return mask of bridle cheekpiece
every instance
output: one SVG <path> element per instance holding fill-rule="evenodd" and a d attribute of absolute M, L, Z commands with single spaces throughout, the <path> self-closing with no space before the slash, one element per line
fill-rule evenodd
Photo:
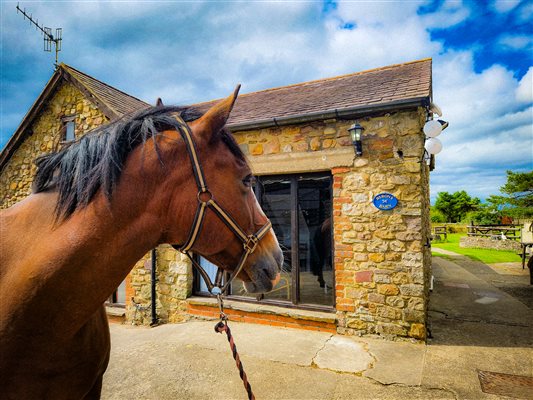
<path fill-rule="evenodd" d="M 272 226 L 270 220 L 256 232 L 248 235 L 231 216 L 215 200 L 212 193 L 208 189 L 198 156 L 195 143 L 189 126 L 185 123 L 181 117 L 176 117 L 181 128 L 178 130 L 184 141 L 191 161 L 193 173 L 198 189 L 197 197 L 198 203 L 193 223 L 187 239 L 185 243 L 181 245 L 171 245 L 177 250 L 188 256 L 194 266 L 195 266 L 207 285 L 208 290 L 211 294 L 218 295 L 225 293 L 236 276 L 240 273 L 243 268 L 248 256 L 254 252 L 259 242 L 268 232 Z M 219 267 L 214 284 L 205 269 L 193 258 L 190 252 L 198 237 L 201 231 L 207 209 L 211 209 L 222 221 L 241 241 L 243 245 L 243 253 L 237 266 L 234 270 L 229 279 L 222 286 L 223 274 L 223 270 Z"/>

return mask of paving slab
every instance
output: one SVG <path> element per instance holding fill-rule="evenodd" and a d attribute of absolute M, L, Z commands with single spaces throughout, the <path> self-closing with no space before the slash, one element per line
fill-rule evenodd
<path fill-rule="evenodd" d="M 370 368 L 374 359 L 365 349 L 364 343 L 356 341 L 352 338 L 335 335 L 330 338 L 325 344 L 323 348 L 319 351 L 313 361 L 319 368 L 332 370 L 340 372 L 360 373 Z"/>
<path fill-rule="evenodd" d="M 311 366 L 314 357 L 332 335 L 327 333 L 310 331 L 303 335 L 301 330 L 285 328 L 275 329 L 269 326 L 231 322 L 230 327 L 240 352 L 249 356 L 271 361 L 287 363 L 304 366 Z M 139 328 L 127 326 L 120 327 L 112 326 L 114 330 L 113 342 L 127 343 L 132 333 L 127 330 L 140 330 L 139 334 L 135 333 L 135 340 L 147 343 L 154 341 L 169 344 L 193 346 L 225 352 L 229 352 L 229 346 L 225 334 L 215 333 L 214 328 L 217 321 L 193 321 L 188 323 L 163 325 L 153 328 Z"/>
<path fill-rule="evenodd" d="M 375 359 L 373 367 L 364 372 L 363 376 L 370 378 L 383 384 L 421 385 L 422 376 L 425 360 L 426 346 L 423 344 L 419 344 L 403 342 L 393 342 L 384 340 L 374 339 L 365 339 L 366 347 L 368 351 Z"/>

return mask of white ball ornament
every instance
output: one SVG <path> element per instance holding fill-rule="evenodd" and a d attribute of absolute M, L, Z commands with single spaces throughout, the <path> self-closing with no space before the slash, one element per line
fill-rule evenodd
<path fill-rule="evenodd" d="M 426 151 L 430 154 L 437 154 L 441 152 L 443 146 L 440 140 L 436 138 L 428 138 L 425 143 L 425 147 Z"/>
<path fill-rule="evenodd" d="M 426 136 L 432 138 L 437 137 L 442 131 L 442 127 L 441 123 L 437 120 L 431 120 L 426 122 L 423 128 L 423 131 Z"/>

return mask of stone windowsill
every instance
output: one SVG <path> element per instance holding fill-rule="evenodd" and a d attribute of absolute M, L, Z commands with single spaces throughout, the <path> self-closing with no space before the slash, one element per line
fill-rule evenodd
<path fill-rule="evenodd" d="M 105 308 L 106 308 L 106 312 L 108 316 L 117 317 L 124 317 L 125 315 L 125 308 L 123 307 L 119 307 L 106 305 Z"/>
<path fill-rule="evenodd" d="M 257 304 L 225 299 L 224 302 L 224 308 L 230 310 L 236 310 L 249 313 L 268 314 L 288 317 L 298 320 L 304 320 L 322 322 L 330 324 L 336 324 L 336 314 L 333 312 L 313 311 L 293 308 L 287 308 L 278 306 L 263 304 Z M 188 304 L 199 306 L 218 307 L 216 298 L 196 296 L 187 299 Z"/>

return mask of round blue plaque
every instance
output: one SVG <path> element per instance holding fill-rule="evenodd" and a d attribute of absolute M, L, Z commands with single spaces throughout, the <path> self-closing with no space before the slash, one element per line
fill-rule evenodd
<path fill-rule="evenodd" d="M 389 193 L 380 193 L 373 198 L 373 203 L 375 207 L 381 210 L 390 210 L 396 207 L 398 203 L 398 199 L 393 195 Z"/>

